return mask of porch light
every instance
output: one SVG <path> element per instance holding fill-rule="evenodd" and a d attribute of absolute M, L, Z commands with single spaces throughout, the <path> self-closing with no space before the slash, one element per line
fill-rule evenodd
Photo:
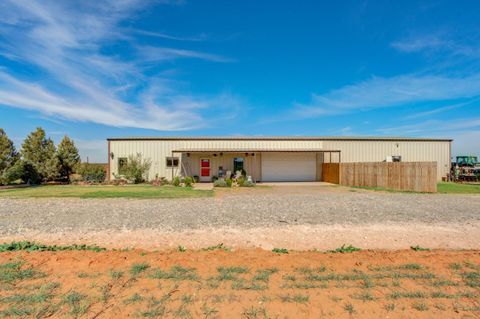
<path fill-rule="evenodd" d="M 251 156 L 255 156 L 255 153 L 252 153 Z"/>
<path fill-rule="evenodd" d="M 190 153 L 186 153 L 187 157 L 190 157 Z"/>
<path fill-rule="evenodd" d="M 215 153 L 212 155 L 215 157 L 218 155 Z"/>
<path fill-rule="evenodd" d="M 244 155 L 248 157 L 248 153 L 244 153 L 246 154 Z"/>
<path fill-rule="evenodd" d="M 110 157 L 113 161 L 114 157 L 114 153 L 112 152 L 110 152 Z"/>
<path fill-rule="evenodd" d="M 223 156 L 223 152 L 220 152 L 219 155 L 222 156 Z"/>

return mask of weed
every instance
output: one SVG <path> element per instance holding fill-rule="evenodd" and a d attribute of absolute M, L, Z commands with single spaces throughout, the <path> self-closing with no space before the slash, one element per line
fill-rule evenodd
<path fill-rule="evenodd" d="M 343 298 L 336 296 L 331 296 L 330 299 L 335 302 L 339 302 L 339 301 L 343 300 Z"/>
<path fill-rule="evenodd" d="M 418 311 L 428 311 L 429 309 L 429 307 L 424 303 L 413 303 L 412 306 L 412 308 Z"/>
<path fill-rule="evenodd" d="M 133 264 L 130 269 L 130 274 L 135 277 L 139 275 L 141 273 L 145 271 L 150 267 L 149 264 L 145 263 L 139 263 L 137 264 Z"/>
<path fill-rule="evenodd" d="M 243 279 L 238 279 L 233 281 L 232 284 L 232 289 L 237 290 L 264 290 L 268 288 L 268 285 L 262 284 L 264 285 L 257 283 L 259 282 L 251 281 L 246 281 L 246 280 L 242 278 Z"/>
<path fill-rule="evenodd" d="M 292 296 L 288 294 L 289 295 L 280 296 L 280 300 L 284 303 L 288 303 L 292 302 L 299 303 L 305 303 L 309 302 L 309 296 L 307 295 L 303 295 L 297 294 Z"/>
<path fill-rule="evenodd" d="M 349 253 L 358 251 L 362 250 L 360 248 L 350 245 L 346 246 L 345 244 L 340 247 L 333 250 L 329 250 L 326 252 L 331 253 Z"/>
<path fill-rule="evenodd" d="M 410 248 L 415 251 L 428 251 L 431 249 L 429 248 L 420 247 L 419 245 L 415 246 L 411 246 Z"/>
<path fill-rule="evenodd" d="M 395 304 L 393 303 L 387 303 L 389 304 L 385 304 L 384 307 L 387 312 L 390 312 L 395 310 Z"/>
<path fill-rule="evenodd" d="M 258 269 L 256 272 L 256 273 L 253 278 L 254 281 L 262 281 L 266 283 L 268 283 L 271 275 L 279 271 L 278 270 L 277 268 L 269 268 L 267 269 Z"/>
<path fill-rule="evenodd" d="M 111 271 L 109 273 L 111 278 L 115 280 L 119 280 L 122 276 L 123 278 L 124 272 L 122 271 L 109 270 Z"/>
<path fill-rule="evenodd" d="M 287 254 L 289 253 L 288 249 L 284 248 L 274 248 L 273 247 L 272 252 L 279 254 Z"/>
<path fill-rule="evenodd" d="M 437 287 L 454 286 L 458 286 L 459 284 L 455 282 L 453 282 L 449 280 L 437 280 L 435 281 L 431 282 L 432 286 Z"/>
<path fill-rule="evenodd" d="M 180 281 L 186 280 L 190 280 L 194 281 L 199 279 L 195 268 L 185 268 L 181 266 L 177 265 L 176 265 L 172 267 L 171 267 L 169 271 L 164 271 L 160 269 L 155 270 L 155 271 L 151 276 L 150 274 L 150 278 L 161 279 L 166 279 Z"/>
<path fill-rule="evenodd" d="M 436 291 L 431 293 L 431 298 L 444 298 L 451 299 L 457 297 L 454 295 L 445 293 L 441 291 Z"/>
<path fill-rule="evenodd" d="M 187 250 L 184 246 L 180 245 L 177 247 L 177 250 L 180 252 L 186 252 Z"/>
<path fill-rule="evenodd" d="M 462 269 L 462 265 L 458 263 L 451 263 L 450 265 L 449 263 L 449 268 L 453 270 L 460 270 Z"/>
<path fill-rule="evenodd" d="M 79 245 L 73 244 L 75 245 L 66 246 L 48 245 L 38 244 L 34 242 L 25 241 L 17 242 L 13 242 L 0 244 L 0 252 L 13 251 L 54 251 L 77 250 L 84 250 L 97 251 L 97 252 L 106 250 L 106 248 L 102 248 L 95 245 L 94 246 L 86 245 Z"/>
<path fill-rule="evenodd" d="M 375 297 L 371 294 L 368 292 L 364 292 L 359 294 L 354 294 L 351 296 L 354 300 L 355 299 L 361 300 L 365 302 L 367 301 L 371 301 L 375 300 Z"/>
<path fill-rule="evenodd" d="M 217 308 L 209 307 L 206 303 L 202 305 L 202 312 L 206 319 L 207 318 L 215 317 L 218 312 Z"/>
<path fill-rule="evenodd" d="M 181 298 L 182 304 L 192 304 L 194 301 L 194 299 L 192 295 L 183 295 Z"/>
<path fill-rule="evenodd" d="M 434 303 L 434 307 L 439 310 L 444 311 L 446 310 L 446 306 L 444 304 L 440 303 L 436 303 L 435 305 Z"/>
<path fill-rule="evenodd" d="M 231 251 L 231 249 L 223 245 L 225 244 L 221 243 L 219 244 L 214 246 L 210 246 L 202 249 L 204 251 L 211 251 L 220 250 L 227 251 Z"/>
<path fill-rule="evenodd" d="M 30 268 L 24 269 L 22 267 L 25 263 L 22 261 L 17 261 L 15 262 L 6 263 L 0 265 L 0 282 L 7 283 L 11 284 L 19 280 L 32 279 L 43 277 L 46 276 L 42 273 L 34 270 Z"/>
<path fill-rule="evenodd" d="M 415 292 L 402 292 L 396 291 L 390 294 L 390 298 L 393 299 L 407 298 L 411 299 L 418 298 L 426 298 L 426 297 L 425 293 L 419 291 Z"/>
<path fill-rule="evenodd" d="M 71 291 L 64 297 L 63 302 L 68 305 L 69 309 L 69 314 L 76 317 L 79 316 L 83 315 L 87 311 L 90 306 L 90 305 L 86 300 L 86 296 L 79 293 L 75 291 Z"/>
<path fill-rule="evenodd" d="M 144 298 L 140 295 L 137 293 L 136 293 L 129 298 L 124 300 L 124 304 L 128 304 L 140 302 L 144 300 Z"/>
<path fill-rule="evenodd" d="M 480 272 L 465 272 L 461 273 L 461 276 L 466 285 L 473 288 L 477 288 L 480 287 Z"/>
<path fill-rule="evenodd" d="M 244 310 L 242 314 L 245 318 L 250 319 L 264 318 L 268 318 L 267 312 L 265 308 L 261 307 L 257 308 L 252 306 L 252 307 L 245 309 Z"/>
<path fill-rule="evenodd" d="M 346 303 L 344 306 L 344 310 L 348 312 L 351 315 L 355 313 L 355 310 L 353 304 L 349 303 Z"/>
<path fill-rule="evenodd" d="M 140 314 L 142 317 L 149 318 L 155 318 L 162 317 L 166 314 L 166 310 L 165 306 L 161 305 L 162 306 L 154 307 L 153 308 L 146 311 L 141 312 Z"/>
<path fill-rule="evenodd" d="M 410 264 L 405 264 L 401 265 L 398 267 L 399 269 L 408 270 L 419 270 L 423 269 L 423 266 L 419 264 L 415 263 L 408 263 Z"/>

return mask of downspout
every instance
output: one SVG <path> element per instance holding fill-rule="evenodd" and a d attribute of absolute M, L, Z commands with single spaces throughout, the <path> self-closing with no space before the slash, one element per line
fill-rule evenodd
<path fill-rule="evenodd" d="M 110 140 L 107 140 L 108 147 L 106 148 L 108 148 L 108 152 L 107 156 L 108 160 L 108 169 L 107 174 L 108 172 L 108 179 L 106 180 L 111 181 L 111 164 L 110 147 Z"/>

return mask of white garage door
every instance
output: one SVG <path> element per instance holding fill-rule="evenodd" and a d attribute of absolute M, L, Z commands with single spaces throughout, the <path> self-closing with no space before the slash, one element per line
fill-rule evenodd
<path fill-rule="evenodd" d="M 273 182 L 290 181 L 316 181 L 316 157 L 315 153 L 279 153 L 273 152 L 271 153 L 262 153 L 261 157 L 262 165 L 262 181 L 268 182 L 269 181 Z"/>

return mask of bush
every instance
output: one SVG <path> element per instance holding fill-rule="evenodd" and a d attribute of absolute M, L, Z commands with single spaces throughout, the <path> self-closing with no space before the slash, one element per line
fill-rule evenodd
<path fill-rule="evenodd" d="M 182 184 L 181 183 L 180 177 L 176 176 L 175 176 L 172 181 L 172 185 L 176 187 L 178 187 Z"/>
<path fill-rule="evenodd" d="M 227 185 L 227 187 L 231 187 L 233 183 L 232 179 L 231 178 L 227 178 L 226 180 L 225 178 L 225 181 Z"/>
<path fill-rule="evenodd" d="M 81 175 L 82 180 L 89 183 L 100 183 L 104 182 L 106 176 L 106 172 L 105 168 L 101 165 L 96 164 L 82 163 L 77 166 L 76 171 L 77 174 Z"/>
<path fill-rule="evenodd" d="M 241 174 L 240 176 L 236 178 L 236 182 L 238 185 L 239 186 L 243 186 L 243 184 L 244 184 L 246 180 L 245 179 Z"/>
<path fill-rule="evenodd" d="M 246 180 L 239 186 L 244 187 L 254 187 L 255 185 L 256 184 L 251 181 L 247 180 Z"/>
<path fill-rule="evenodd" d="M 221 178 L 214 180 L 214 187 L 230 187 L 225 180 L 226 179 Z"/>
<path fill-rule="evenodd" d="M 161 186 L 170 184 L 170 183 L 165 177 L 161 177 L 159 178 L 157 173 L 157 175 L 153 181 L 152 179 L 152 186 Z"/>
<path fill-rule="evenodd" d="M 151 166 L 151 161 L 146 159 L 142 159 L 142 155 L 138 152 L 136 156 L 129 156 L 126 163 L 122 166 L 122 175 L 124 175 L 126 179 L 136 184 L 143 182 L 147 179 L 147 174 Z"/>
<path fill-rule="evenodd" d="M 216 181 L 219 179 L 217 176 L 212 176 L 211 180 L 214 184 L 215 182 Z"/>
<path fill-rule="evenodd" d="M 192 187 L 194 182 L 192 178 L 193 177 L 187 176 L 186 176 L 184 180 L 185 187 Z"/>

